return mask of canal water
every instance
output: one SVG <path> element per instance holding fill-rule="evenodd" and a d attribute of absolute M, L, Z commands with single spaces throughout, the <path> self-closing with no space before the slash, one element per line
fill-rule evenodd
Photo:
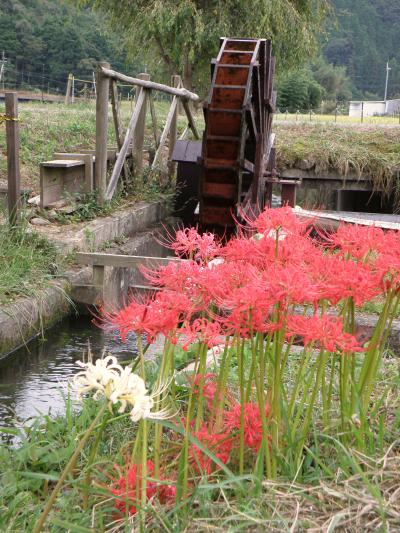
<path fill-rule="evenodd" d="M 95 358 L 100 357 L 104 351 L 117 357 L 120 361 L 132 359 L 136 354 L 136 346 L 133 335 L 123 344 L 117 334 L 103 330 L 93 324 L 91 317 L 85 316 L 70 317 L 45 332 L 45 339 L 35 339 L 0 362 L 0 426 L 15 426 L 39 414 L 50 414 L 55 415 L 64 413 L 65 403 L 62 395 L 68 395 L 68 385 L 73 375 L 80 370 L 75 361 L 82 360 L 89 347 Z"/>

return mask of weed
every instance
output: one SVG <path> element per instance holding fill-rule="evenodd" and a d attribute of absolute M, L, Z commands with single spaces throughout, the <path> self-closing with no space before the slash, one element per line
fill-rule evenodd
<path fill-rule="evenodd" d="M 0 303 L 8 303 L 19 296 L 29 296 L 34 294 L 49 283 L 49 281 L 58 275 L 60 266 L 55 247 L 46 239 L 30 229 L 29 230 L 26 221 L 16 228 L 12 228 L 6 223 L 0 224 Z"/>

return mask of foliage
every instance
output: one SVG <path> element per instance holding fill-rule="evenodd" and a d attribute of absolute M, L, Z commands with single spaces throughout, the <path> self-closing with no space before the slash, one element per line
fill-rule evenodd
<path fill-rule="evenodd" d="M 277 86 L 278 96 L 277 105 L 281 112 L 285 111 L 294 112 L 301 110 L 317 109 L 320 106 L 324 92 L 324 88 L 315 80 L 310 72 L 306 70 L 301 70 L 292 72 L 280 80 Z"/>
<path fill-rule="evenodd" d="M 0 223 L 0 303 L 8 303 L 18 296 L 29 296 L 33 294 L 39 289 L 45 287 L 57 274 L 59 260 L 55 249 L 51 243 L 37 233 L 29 231 L 25 223 L 20 227 L 12 228 L 6 223 Z"/>
<path fill-rule="evenodd" d="M 346 68 L 348 74 L 354 85 L 360 92 L 358 97 L 362 97 L 368 92 L 372 99 L 382 99 L 384 95 L 385 77 L 386 73 L 385 69 L 387 60 L 392 68 L 390 73 L 388 94 L 390 98 L 400 94 L 400 54 L 398 44 L 398 37 L 400 30 L 400 13 L 397 0 L 359 0 L 355 2 L 348 0 L 333 0 L 337 18 L 337 26 L 329 28 L 330 34 L 324 47 L 324 54 L 329 63 Z"/>
<path fill-rule="evenodd" d="M 350 100 L 352 96 L 351 82 L 346 73 L 346 67 L 340 67 L 329 64 L 321 57 L 311 64 L 311 69 L 314 79 L 325 89 L 324 99 L 336 102 L 337 103 L 346 102 Z"/>
<path fill-rule="evenodd" d="M 396 191 L 398 171 L 400 163 L 400 130 L 397 126 L 389 127 L 383 127 L 368 125 L 361 127 L 346 123 L 334 125 L 326 122 L 310 123 L 308 116 L 299 116 L 299 123 L 283 124 L 275 123 L 274 129 L 277 134 L 277 159 L 279 168 L 290 168 L 294 166 L 300 161 L 305 160 L 309 161 L 317 173 L 327 170 L 334 170 L 344 176 L 352 172 L 370 180 L 375 190 L 383 190 L 388 193 Z"/>
<path fill-rule="evenodd" d="M 7 83 L 23 83 L 25 87 L 48 87 L 64 92 L 68 73 L 72 72 L 78 77 L 92 78 L 92 73 L 97 61 L 108 60 L 117 68 L 124 70 L 133 67 L 127 61 L 121 41 L 116 33 L 110 32 L 104 17 L 89 10 L 79 10 L 63 2 L 56 2 L 49 0 L 3 0 L 0 7 L 0 50 L 4 51 L 8 60 L 5 78 Z"/>
<path fill-rule="evenodd" d="M 209 66 L 211 57 L 215 56 L 219 46 L 219 37 L 224 36 L 255 37 L 272 37 L 278 68 L 282 69 L 298 64 L 307 59 L 316 48 L 316 34 L 322 23 L 328 9 L 328 2 L 324 0 L 303 0 L 299 2 L 292 0 L 267 1 L 263 0 L 229 0 L 225 1 L 183 0 L 179 2 L 172 0 L 154 0 L 150 1 L 136 0 L 74 0 L 80 5 L 92 5 L 110 14 L 115 25 L 119 30 L 123 29 L 128 43 L 133 54 L 147 55 L 152 64 L 162 61 L 168 74 L 182 73 L 186 87 L 203 92 L 209 84 Z"/>

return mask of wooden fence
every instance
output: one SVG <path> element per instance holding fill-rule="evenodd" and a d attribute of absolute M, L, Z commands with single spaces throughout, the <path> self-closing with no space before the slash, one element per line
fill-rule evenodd
<path fill-rule="evenodd" d="M 173 171 L 171 157 L 177 136 L 178 103 L 181 102 L 188 120 L 188 126 L 197 140 L 199 137 L 189 103 L 199 101 L 199 96 L 183 88 L 180 76 L 172 76 L 172 86 L 151 82 L 148 74 L 143 74 L 136 78 L 130 77 L 112 70 L 107 62 L 101 62 L 98 66 L 96 84 L 96 152 L 95 181 L 98 192 L 99 203 L 102 205 L 113 198 L 122 170 L 127 175 L 126 160 L 128 152 L 132 150 L 135 171 L 140 171 L 143 166 L 143 152 L 147 107 L 149 106 L 151 114 L 153 134 L 156 150 L 152 165 L 153 169 L 159 164 L 166 141 L 169 136 L 169 170 Z M 117 95 L 117 82 L 136 87 L 136 99 L 135 106 L 124 136 L 120 118 L 119 101 Z M 114 127 L 118 149 L 118 155 L 109 181 L 107 184 L 107 149 L 108 127 L 108 108 L 110 91 Z M 160 138 L 158 134 L 156 114 L 152 95 L 153 91 L 159 91 L 173 97 L 164 128 Z"/>

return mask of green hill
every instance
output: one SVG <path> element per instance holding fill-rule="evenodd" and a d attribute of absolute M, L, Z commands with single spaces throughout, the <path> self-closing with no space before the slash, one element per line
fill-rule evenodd
<path fill-rule="evenodd" d="M 63 91 L 68 73 L 72 72 L 79 77 L 91 78 L 94 64 L 101 59 L 107 59 L 118 69 L 126 70 L 132 66 L 128 64 L 122 41 L 108 29 L 104 19 L 100 15 L 89 10 L 79 10 L 64 2 L 51 0 L 0 0 L 0 57 L 3 50 L 7 59 L 5 80 L 8 85 L 40 87 L 49 85 L 50 89 Z"/>
<path fill-rule="evenodd" d="M 327 60 L 335 65 L 346 66 L 347 72 L 356 88 L 360 93 L 383 98 L 386 72 L 386 62 L 388 61 L 391 68 L 389 79 L 388 97 L 400 96 L 400 0 L 333 0 L 337 19 L 337 27 L 330 26 L 328 40 L 324 48 L 324 54 Z"/>

